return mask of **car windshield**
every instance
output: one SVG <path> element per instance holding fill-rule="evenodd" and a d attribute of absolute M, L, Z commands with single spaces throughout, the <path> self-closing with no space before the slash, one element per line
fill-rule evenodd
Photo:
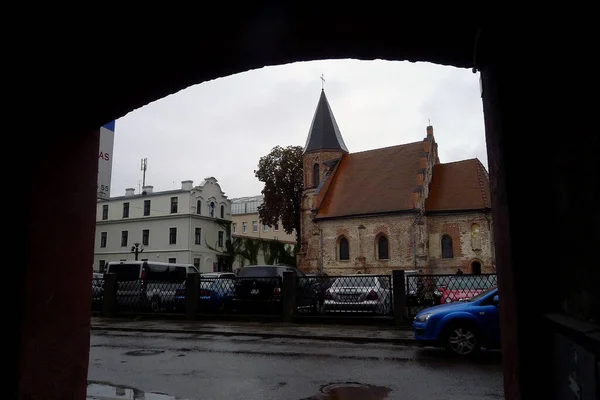
<path fill-rule="evenodd" d="M 491 288 L 482 292 L 466 301 L 471 302 L 477 301 L 482 298 L 489 294 L 490 292 L 494 291 L 497 287 L 495 286 Z"/>
<path fill-rule="evenodd" d="M 495 277 L 489 276 L 464 276 L 459 278 L 455 278 L 450 281 L 446 289 L 453 290 L 468 290 L 487 289 L 497 284 Z"/>
<path fill-rule="evenodd" d="M 376 283 L 376 277 L 372 276 L 357 276 L 355 277 L 344 277 L 336 279 L 336 280 L 332 286 L 335 287 L 373 287 L 377 286 Z"/>
<path fill-rule="evenodd" d="M 277 271 L 277 267 L 270 267 L 266 266 L 264 267 L 250 267 L 242 268 L 239 272 L 237 276 L 240 277 L 274 277 L 278 276 Z"/>

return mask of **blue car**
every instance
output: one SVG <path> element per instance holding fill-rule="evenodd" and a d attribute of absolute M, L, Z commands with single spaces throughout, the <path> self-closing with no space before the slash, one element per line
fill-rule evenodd
<path fill-rule="evenodd" d="M 470 355 L 476 352 L 482 347 L 490 349 L 499 348 L 500 344 L 499 300 L 497 287 L 493 287 L 468 300 L 439 305 L 422 310 L 414 317 L 413 330 L 415 340 L 425 345 L 444 347 L 453 353 L 462 356 Z"/>

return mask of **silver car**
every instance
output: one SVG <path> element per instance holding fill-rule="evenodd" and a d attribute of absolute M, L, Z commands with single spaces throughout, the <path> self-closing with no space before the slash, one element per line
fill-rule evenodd
<path fill-rule="evenodd" d="M 387 276 L 359 274 L 355 275 L 339 277 L 334 281 L 332 285 L 325 293 L 325 300 L 323 306 L 323 312 L 374 313 L 388 315 L 391 311 L 391 295 L 390 278 Z"/>

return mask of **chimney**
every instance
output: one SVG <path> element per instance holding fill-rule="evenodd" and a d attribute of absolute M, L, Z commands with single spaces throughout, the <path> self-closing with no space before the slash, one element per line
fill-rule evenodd
<path fill-rule="evenodd" d="M 134 196 L 135 190 L 134 188 L 126 188 L 125 191 L 125 196 L 129 197 L 130 196 Z"/>
<path fill-rule="evenodd" d="M 182 186 L 181 187 L 182 190 L 191 191 L 193 186 L 193 180 L 184 180 L 186 181 L 181 181 Z"/>
<path fill-rule="evenodd" d="M 142 189 L 142 193 L 143 195 L 150 194 L 153 192 L 153 186 L 147 185 L 149 186 L 143 186 Z"/>

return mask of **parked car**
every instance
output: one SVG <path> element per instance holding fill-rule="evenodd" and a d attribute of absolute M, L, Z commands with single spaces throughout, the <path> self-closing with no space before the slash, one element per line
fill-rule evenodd
<path fill-rule="evenodd" d="M 438 305 L 420 311 L 415 317 L 413 323 L 413 331 L 415 340 L 425 345 L 444 347 L 453 353 L 462 356 L 470 355 L 478 351 L 481 347 L 488 348 L 498 348 L 500 344 L 499 303 L 498 291 L 495 286 L 481 292 L 476 296 L 464 301 Z"/>
<path fill-rule="evenodd" d="M 201 275 L 200 288 L 200 306 L 202 309 L 214 311 L 223 311 L 229 307 L 234 296 L 236 274 L 233 273 L 221 272 L 215 273 L 207 273 Z"/>
<path fill-rule="evenodd" d="M 325 300 L 323 306 L 323 312 L 366 312 L 386 315 L 391 312 L 391 290 L 389 278 L 381 276 L 362 274 L 347 276 L 336 278 L 332 285 L 325 293 Z"/>
<path fill-rule="evenodd" d="M 247 310 L 251 309 L 257 312 L 261 309 L 266 309 L 271 312 L 281 312 L 282 290 L 282 280 L 284 272 L 289 271 L 293 273 L 296 278 L 305 276 L 304 272 L 297 268 L 292 266 L 278 265 L 256 265 L 254 266 L 246 266 L 239 271 L 234 285 L 234 297 L 232 303 L 235 308 L 239 310 Z M 314 294 L 310 296 L 298 296 L 297 301 L 297 306 L 298 310 L 310 310 L 314 312 L 318 311 L 318 305 L 317 290 L 309 280 L 302 279 L 298 281 L 297 290 L 306 293 Z"/>
<path fill-rule="evenodd" d="M 197 269 L 192 265 L 142 261 L 129 261 L 125 262 L 109 262 L 107 268 L 107 273 L 116 273 L 117 291 L 116 298 L 118 306 L 126 306 L 133 307 L 141 311 L 149 310 L 157 312 L 167 308 L 173 308 L 177 306 L 175 299 L 177 292 L 185 281 L 187 274 L 192 272 L 199 273 Z"/>
<path fill-rule="evenodd" d="M 497 280 L 496 275 L 459 275 L 461 276 L 451 277 L 446 285 L 439 288 L 441 304 L 457 301 L 463 301 L 471 298 L 477 295 L 483 291 L 497 285 Z"/>

